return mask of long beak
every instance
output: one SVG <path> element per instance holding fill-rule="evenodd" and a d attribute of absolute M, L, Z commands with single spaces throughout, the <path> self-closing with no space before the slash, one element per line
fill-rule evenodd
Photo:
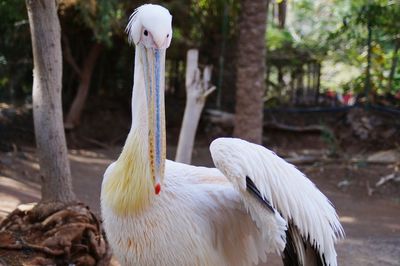
<path fill-rule="evenodd" d="M 141 57 L 143 68 L 143 72 L 145 79 L 145 87 L 147 100 L 148 122 L 149 153 L 151 173 L 156 194 L 159 194 L 161 187 L 161 183 L 163 179 L 164 175 L 166 152 L 166 141 L 164 95 L 165 71 L 165 49 L 159 49 L 145 48 L 144 46 L 140 46 Z"/>

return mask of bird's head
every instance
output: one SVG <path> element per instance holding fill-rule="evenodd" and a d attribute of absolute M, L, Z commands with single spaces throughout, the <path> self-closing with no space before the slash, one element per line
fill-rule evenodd
<path fill-rule="evenodd" d="M 148 146 L 150 170 L 152 180 L 156 194 L 159 194 L 164 175 L 165 161 L 166 156 L 165 141 L 166 136 L 165 129 L 164 87 L 165 79 L 165 52 L 171 43 L 172 33 L 172 17 L 168 10 L 162 6 L 149 4 L 138 7 L 131 16 L 126 30 L 128 34 L 128 40 L 136 46 L 136 53 L 135 72 L 135 84 L 139 84 L 136 89 L 144 89 L 147 103 L 147 113 L 143 111 L 143 115 L 146 116 L 148 128 Z"/>
<path fill-rule="evenodd" d="M 136 9 L 131 16 L 126 30 L 128 34 L 128 38 L 129 42 L 138 45 L 142 45 L 149 49 L 165 49 L 169 47 L 172 37 L 172 17 L 168 10 L 162 6 L 150 4 L 145 4 Z"/>

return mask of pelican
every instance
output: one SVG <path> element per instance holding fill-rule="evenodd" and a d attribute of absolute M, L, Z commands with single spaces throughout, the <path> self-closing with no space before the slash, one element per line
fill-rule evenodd
<path fill-rule="evenodd" d="M 240 139 L 230 138 L 218 138 L 211 143 L 210 150 L 216 168 L 197 167 L 166 160 L 166 138 L 164 96 L 165 53 L 170 44 L 172 36 L 172 17 L 167 9 L 158 5 L 147 4 L 137 8 L 131 16 L 126 30 L 130 41 L 136 47 L 132 104 L 132 125 L 121 154 L 105 171 L 101 193 L 101 208 L 105 231 L 114 254 L 122 265 L 256 265 L 266 261 L 268 253 L 275 252 L 281 255 L 285 265 L 337 265 L 335 242 L 345 234 L 334 208 L 328 199 L 297 169 L 266 148 Z"/>

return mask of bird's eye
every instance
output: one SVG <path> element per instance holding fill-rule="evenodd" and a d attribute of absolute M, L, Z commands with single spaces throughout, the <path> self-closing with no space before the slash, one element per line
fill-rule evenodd
<path fill-rule="evenodd" d="M 169 36 L 169 34 L 167 34 L 167 39 Z"/>
<path fill-rule="evenodd" d="M 148 31 L 146 30 L 144 30 L 144 35 L 147 36 L 148 36 Z"/>

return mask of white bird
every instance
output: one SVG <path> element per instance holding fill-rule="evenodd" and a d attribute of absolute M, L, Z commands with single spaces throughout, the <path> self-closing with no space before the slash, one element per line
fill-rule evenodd
<path fill-rule="evenodd" d="M 119 158 L 106 169 L 102 185 L 101 205 L 105 231 L 114 253 L 122 265 L 253 265 L 266 261 L 268 252 L 276 252 L 282 256 L 285 265 L 337 265 L 334 243 L 345 234 L 332 204 L 301 172 L 266 148 L 239 139 L 220 138 L 213 141 L 210 150 L 216 168 L 197 167 L 165 160 L 165 128 L 164 83 L 165 51 L 169 47 L 172 36 L 172 17 L 167 9 L 157 5 L 148 4 L 137 8 L 130 18 L 127 30 L 130 42 L 136 44 L 134 79 L 132 102 L 132 126 Z"/>

